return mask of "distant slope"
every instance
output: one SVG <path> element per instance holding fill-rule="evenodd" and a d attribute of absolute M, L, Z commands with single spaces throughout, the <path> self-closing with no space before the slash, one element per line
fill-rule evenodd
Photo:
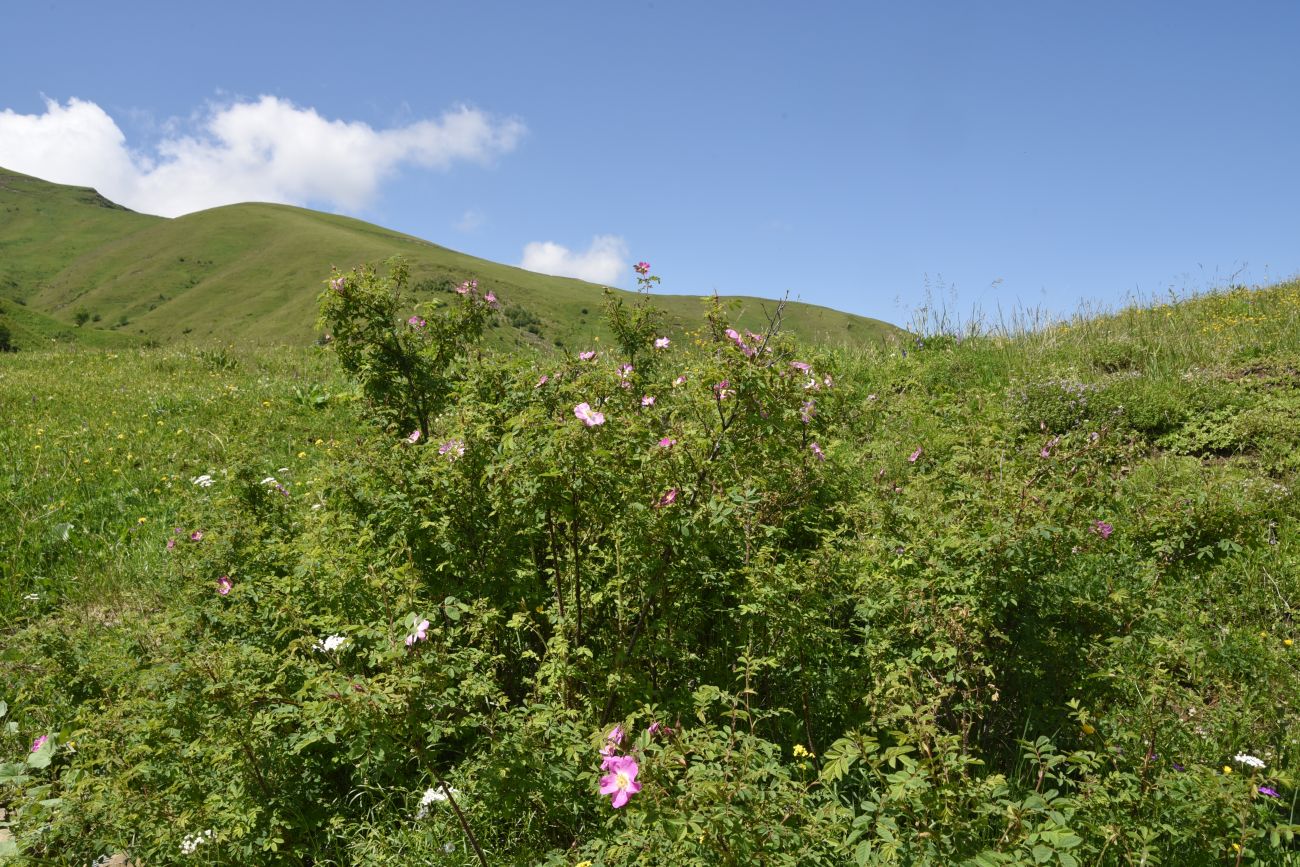
<path fill-rule="evenodd" d="M 163 219 L 135 213 L 111 202 L 89 188 L 56 185 L 0 168 L 0 297 L 26 298 L 44 281 L 56 274 L 77 257 L 115 239 Z"/>
<path fill-rule="evenodd" d="M 284 205 L 244 204 L 216 208 L 170 220 L 142 215 L 116 207 L 91 190 L 55 185 L 9 172 L 0 173 L 0 208 L 7 219 L 0 231 L 0 252 L 9 264 L 0 273 L 0 295 L 26 299 L 30 307 L 71 325 L 79 310 L 101 317 L 76 331 L 87 334 L 96 326 L 163 343 L 180 339 L 305 343 L 315 338 L 316 298 L 333 264 L 341 269 L 402 254 L 426 297 L 437 294 L 439 287 L 475 276 L 503 300 L 506 313 L 491 334 L 491 342 L 504 347 L 571 347 L 610 337 L 600 314 L 602 287 L 576 280 L 546 276 L 466 255 L 422 240 L 349 218 Z M 785 309 L 784 328 L 806 340 L 851 345 L 874 342 L 898 329 L 882 322 L 792 301 Z M 662 296 L 654 299 L 667 312 L 675 331 L 698 325 L 703 305 L 697 296 Z M 736 324 L 757 329 L 776 302 L 737 297 Z"/>

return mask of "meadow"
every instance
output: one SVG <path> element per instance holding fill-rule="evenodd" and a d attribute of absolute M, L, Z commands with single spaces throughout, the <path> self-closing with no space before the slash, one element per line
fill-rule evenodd
<path fill-rule="evenodd" d="M 1297 864 L 1300 543 L 1295 489 L 1300 441 L 1300 283 L 1241 288 L 1054 323 L 958 329 L 931 315 L 906 334 L 851 348 L 802 343 L 773 324 L 740 326 L 716 303 L 671 338 L 648 296 L 608 298 L 603 341 L 524 355 L 483 346 L 501 309 L 491 282 L 457 284 L 433 303 L 402 292 L 400 269 L 339 271 L 319 298 L 328 345 L 261 350 L 235 345 L 81 348 L 0 354 L 0 759 L 0 863 L 85 864 L 123 853 L 139 864 L 1050 864 Z"/>

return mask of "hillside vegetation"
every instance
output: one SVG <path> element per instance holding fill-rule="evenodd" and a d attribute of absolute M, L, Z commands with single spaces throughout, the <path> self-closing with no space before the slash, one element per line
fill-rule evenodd
<path fill-rule="evenodd" d="M 486 340 L 498 348 L 563 348 L 611 337 L 599 314 L 603 288 L 577 280 L 543 275 L 480 259 L 350 218 L 282 205 L 239 204 L 168 219 L 137 214 L 112 204 L 92 190 L 56 185 L 0 169 L 0 297 L 22 302 L 67 327 L 24 330 L 20 346 L 41 338 L 78 339 L 94 331 L 110 331 L 151 343 L 237 341 L 259 344 L 306 344 L 321 336 L 315 325 L 315 301 L 332 266 L 344 269 L 401 255 L 409 261 L 418 301 L 444 297 L 455 284 L 474 278 L 494 287 L 504 306 Z M 886 323 L 794 301 L 784 308 L 784 325 L 790 333 L 809 341 L 851 345 L 872 343 L 899 331 Z M 668 329 L 678 333 L 703 310 L 699 297 L 664 295 L 656 300 L 669 316 Z M 736 296 L 734 317 L 742 327 L 759 328 L 776 306 L 776 301 Z M 79 312 L 91 318 L 74 331 Z M 90 345 L 105 345 L 103 338 L 89 337 Z"/>
<path fill-rule="evenodd" d="M 491 332 L 486 282 L 413 319 L 383 269 L 338 274 L 320 309 L 337 338 L 330 347 L 29 352 L 0 357 L 0 647 L 0 803 L 12 836 L 0 852 L 33 863 L 81 864 L 120 852 L 143 864 L 957 865 L 1298 865 L 1300 514 L 1300 283 L 1225 292 L 1005 335 L 919 334 L 901 346 L 815 347 L 771 330 L 749 335 L 718 309 L 666 344 L 653 310 L 636 301 L 609 309 L 611 340 L 543 357 L 481 350 L 475 335 Z"/>

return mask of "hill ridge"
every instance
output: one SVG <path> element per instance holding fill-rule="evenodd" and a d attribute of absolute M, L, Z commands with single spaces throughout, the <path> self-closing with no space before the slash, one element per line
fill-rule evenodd
<path fill-rule="evenodd" d="M 401 255 L 407 258 L 419 299 L 425 300 L 471 276 L 492 286 L 505 305 L 503 319 L 489 333 L 489 343 L 501 348 L 562 349 L 611 337 L 598 313 L 605 287 L 571 278 L 540 274 L 454 250 L 431 241 L 350 217 L 281 203 L 253 202 L 219 206 L 170 219 L 141 214 L 112 202 L 92 188 L 55 184 L 0 168 L 0 250 L 0 296 L 24 304 L 50 320 L 34 334 L 20 334 L 20 345 L 34 338 L 74 339 L 93 330 L 162 343 L 178 340 L 249 340 L 260 343 L 306 343 L 316 338 L 316 298 L 332 266 L 344 269 Z M 786 305 L 785 327 L 802 339 L 826 343 L 856 345 L 875 342 L 899 330 L 887 323 L 793 300 Z M 655 294 L 655 303 L 665 310 L 671 329 L 678 333 L 700 321 L 699 295 Z M 727 296 L 737 307 L 736 326 L 756 327 L 764 321 L 762 306 L 779 302 L 750 296 Z"/>

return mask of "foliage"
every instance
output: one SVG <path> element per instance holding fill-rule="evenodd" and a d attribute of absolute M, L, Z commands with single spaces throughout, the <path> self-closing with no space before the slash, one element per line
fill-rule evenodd
<path fill-rule="evenodd" d="M 899 348 L 857 353 L 802 348 L 777 326 L 747 332 L 715 302 L 698 331 L 668 339 L 649 298 L 608 307 L 615 348 L 593 342 L 567 357 L 498 355 L 476 344 L 494 302 L 470 285 L 419 306 L 403 295 L 407 272 L 398 264 L 336 273 L 320 298 L 330 354 L 241 355 L 235 349 L 5 359 L 0 370 L 1 445 L 14 461 L 5 483 L 19 521 L 0 525 L 4 641 L 0 800 L 23 856 L 70 865 L 121 852 L 140 862 L 548 864 L 1296 864 L 1297 665 L 1293 616 L 1300 579 L 1295 478 L 1297 380 L 1287 375 L 1300 330 L 1284 326 L 1225 347 L 1214 367 L 1128 317 L 1019 338 L 931 336 Z M 1158 322 L 1219 323 L 1225 302 L 1216 297 L 1181 306 Z M 1096 340 L 1133 347 L 1123 365 L 1097 362 Z"/>

